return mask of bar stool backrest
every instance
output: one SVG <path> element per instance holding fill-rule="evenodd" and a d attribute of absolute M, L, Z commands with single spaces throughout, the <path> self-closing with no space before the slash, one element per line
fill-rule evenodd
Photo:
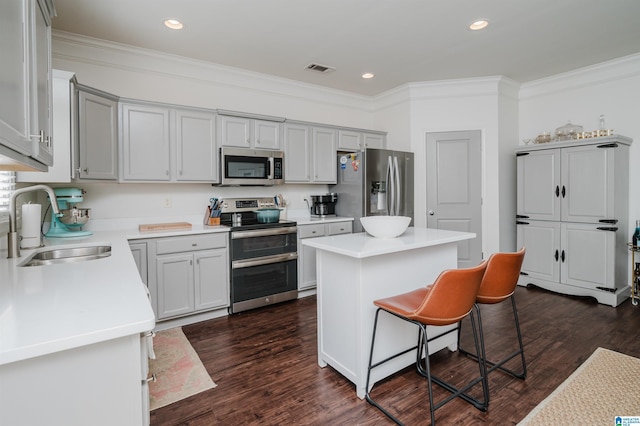
<path fill-rule="evenodd" d="M 509 253 L 495 253 L 490 256 L 485 274 L 478 292 L 477 301 L 484 304 L 491 304 L 498 303 L 508 298 L 514 293 L 520 273 L 525 253 L 524 247 L 517 252 Z"/>
<path fill-rule="evenodd" d="M 471 268 L 446 270 L 442 272 L 431 286 L 420 306 L 409 318 L 428 325 L 447 325 L 456 323 L 469 314 L 474 305 L 479 287 L 488 262 L 484 261 L 480 265 Z"/>

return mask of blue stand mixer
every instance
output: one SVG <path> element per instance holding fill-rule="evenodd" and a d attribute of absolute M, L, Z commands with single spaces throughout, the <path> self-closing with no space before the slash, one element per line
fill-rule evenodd
<path fill-rule="evenodd" d="M 76 204 L 82 202 L 85 191 L 79 188 L 55 188 L 54 193 L 62 216 L 52 215 L 51 225 L 44 237 L 51 238 L 67 238 L 87 236 L 93 235 L 91 231 L 84 231 L 80 228 L 88 222 L 90 209 L 86 208 L 78 208 Z"/>

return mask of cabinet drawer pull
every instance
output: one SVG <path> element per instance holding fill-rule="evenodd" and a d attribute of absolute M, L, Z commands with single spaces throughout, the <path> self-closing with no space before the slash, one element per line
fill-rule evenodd
<path fill-rule="evenodd" d="M 563 199 L 566 194 L 567 196 L 567 188 L 564 187 L 564 185 L 562 185 L 562 197 Z"/>
<path fill-rule="evenodd" d="M 562 250 L 561 255 L 561 260 L 564 264 L 565 258 L 565 252 L 566 251 Z"/>
<path fill-rule="evenodd" d="M 601 219 L 600 218 L 599 223 L 616 224 L 618 223 L 618 220 L 616 219 Z"/>
<path fill-rule="evenodd" d="M 516 154 L 517 158 L 519 156 L 525 156 L 531 154 L 528 152 L 520 152 Z"/>
<path fill-rule="evenodd" d="M 619 229 L 616 227 L 598 227 L 597 230 L 608 231 L 616 232 Z"/>
<path fill-rule="evenodd" d="M 559 186 L 556 186 L 555 193 L 556 197 L 559 197 L 560 192 L 559 191 Z"/>
<path fill-rule="evenodd" d="M 555 253 L 555 255 L 554 256 L 556 261 L 558 261 L 559 257 L 559 252 L 556 248 Z"/>
<path fill-rule="evenodd" d="M 598 145 L 597 148 L 617 148 L 618 146 L 618 144 L 616 143 L 612 143 L 608 144 Z"/>
<path fill-rule="evenodd" d="M 516 220 L 516 224 L 519 225 L 527 225 L 531 224 L 529 222 L 517 221 Z"/>
<path fill-rule="evenodd" d="M 522 218 L 523 219 L 527 219 L 530 217 L 526 215 L 516 215 L 517 220 L 518 219 Z"/>

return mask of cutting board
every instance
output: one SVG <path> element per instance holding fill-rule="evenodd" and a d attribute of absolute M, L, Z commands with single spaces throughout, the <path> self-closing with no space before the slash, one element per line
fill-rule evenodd
<path fill-rule="evenodd" d="M 139 232 L 156 232 L 163 231 L 186 230 L 192 230 L 192 224 L 187 222 L 173 222 L 169 223 L 144 224 L 139 224 Z"/>

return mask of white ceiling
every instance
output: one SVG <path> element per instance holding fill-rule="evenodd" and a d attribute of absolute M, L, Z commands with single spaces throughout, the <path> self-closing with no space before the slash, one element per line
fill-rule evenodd
<path fill-rule="evenodd" d="M 375 95 L 406 83 L 414 82 L 502 75 L 522 83 L 640 52 L 640 0 L 269 0 L 54 0 L 57 14 L 53 21 L 53 29 L 70 32 L 238 68 L 366 95 Z M 161 24 L 166 17 L 180 19 L 186 24 L 182 31 L 170 31 Z M 332 73 L 322 74 L 304 69 L 312 62 L 337 68 Z M 480 18 L 488 19 L 491 25 L 483 31 L 470 31 L 467 25 Z M 375 73 L 375 78 L 366 81 L 359 76 L 365 72 Z"/>

